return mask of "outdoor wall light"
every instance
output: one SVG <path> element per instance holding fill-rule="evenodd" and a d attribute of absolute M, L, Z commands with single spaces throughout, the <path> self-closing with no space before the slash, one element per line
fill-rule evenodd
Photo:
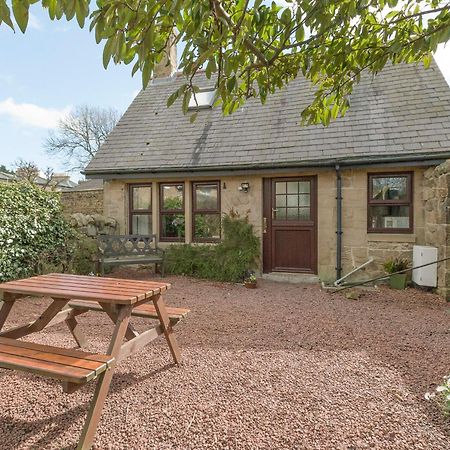
<path fill-rule="evenodd" d="M 245 193 L 248 193 L 250 186 L 249 182 L 242 182 L 239 187 L 238 190 Z"/>

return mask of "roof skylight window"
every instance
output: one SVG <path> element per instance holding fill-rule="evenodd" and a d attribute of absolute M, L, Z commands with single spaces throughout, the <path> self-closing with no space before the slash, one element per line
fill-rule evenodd
<path fill-rule="evenodd" d="M 207 90 L 203 90 L 192 95 L 189 102 L 188 109 L 191 110 L 203 109 L 207 108 L 211 108 L 215 100 L 216 96 L 216 89 L 209 89 Z"/>

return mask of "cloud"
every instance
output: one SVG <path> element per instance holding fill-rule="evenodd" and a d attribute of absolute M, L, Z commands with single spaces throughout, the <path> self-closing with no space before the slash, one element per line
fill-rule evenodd
<path fill-rule="evenodd" d="M 38 18 L 38 17 L 33 14 L 30 11 L 29 15 L 28 26 L 31 30 L 32 29 L 39 31 L 41 31 L 43 30 L 43 26 L 41 22 Z"/>
<path fill-rule="evenodd" d="M 57 127 L 59 120 L 69 113 L 72 108 L 69 106 L 63 109 L 47 108 L 42 107 L 29 103 L 16 103 L 13 98 L 8 98 L 0 102 L 0 115 L 4 115 L 16 120 L 22 124 L 35 127 L 48 129 Z"/>

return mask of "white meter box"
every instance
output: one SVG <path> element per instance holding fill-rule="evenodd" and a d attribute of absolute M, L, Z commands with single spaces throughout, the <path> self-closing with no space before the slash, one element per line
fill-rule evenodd
<path fill-rule="evenodd" d="M 412 271 L 412 281 L 420 286 L 429 287 L 437 287 L 437 264 L 432 264 Z M 438 260 L 438 252 L 437 248 L 429 246 L 423 246 L 413 245 L 413 267 L 421 266 L 432 262 Z"/>

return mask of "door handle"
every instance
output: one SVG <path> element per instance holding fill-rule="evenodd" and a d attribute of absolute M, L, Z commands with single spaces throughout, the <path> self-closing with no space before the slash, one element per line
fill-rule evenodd
<path fill-rule="evenodd" d="M 267 232 L 267 218 L 265 217 L 263 217 L 263 234 L 266 234 Z"/>
<path fill-rule="evenodd" d="M 274 208 L 272 208 L 272 219 L 275 219 L 275 212 L 278 212 L 278 209 Z"/>

